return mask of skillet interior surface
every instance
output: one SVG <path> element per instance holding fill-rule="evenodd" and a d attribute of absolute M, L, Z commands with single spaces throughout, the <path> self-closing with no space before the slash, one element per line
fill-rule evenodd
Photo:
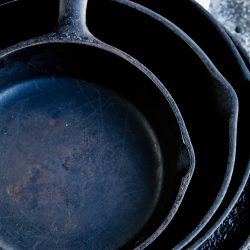
<path fill-rule="evenodd" d="M 89 249 L 113 249 L 132 244 L 139 239 L 149 236 L 160 224 L 170 209 L 180 188 L 179 184 L 188 171 L 190 162 L 189 153 L 183 143 L 183 139 L 174 113 L 159 89 L 143 74 L 117 56 L 86 45 L 52 44 L 29 47 L 9 54 L 1 59 L 0 64 L 1 83 L 0 88 L 1 130 L 1 159 L 6 159 L 0 163 L 0 196 L 2 201 L 0 207 L 0 247 L 16 249 L 78 249 L 82 247 Z"/>

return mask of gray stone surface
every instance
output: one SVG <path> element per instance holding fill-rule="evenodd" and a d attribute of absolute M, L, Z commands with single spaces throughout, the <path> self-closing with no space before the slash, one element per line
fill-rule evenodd
<path fill-rule="evenodd" d="M 247 51 L 250 56 L 250 0 L 211 0 L 209 11 L 235 36 Z"/>

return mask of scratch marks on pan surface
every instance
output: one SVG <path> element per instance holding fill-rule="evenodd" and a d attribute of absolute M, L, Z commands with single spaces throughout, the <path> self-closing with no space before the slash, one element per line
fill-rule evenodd
<path fill-rule="evenodd" d="M 0 201 L 0 235 L 4 236 L 7 242 L 12 242 L 14 246 L 21 246 L 26 249 L 80 249 L 84 247 L 90 249 L 100 249 L 99 242 L 104 242 L 108 249 L 117 248 L 138 232 L 148 220 L 156 205 L 160 191 L 160 179 L 162 168 L 158 142 L 154 133 L 145 117 L 133 106 L 115 93 L 101 86 L 67 78 L 52 77 L 32 80 L 18 84 L 6 90 L 0 98 L 0 158 Z"/>

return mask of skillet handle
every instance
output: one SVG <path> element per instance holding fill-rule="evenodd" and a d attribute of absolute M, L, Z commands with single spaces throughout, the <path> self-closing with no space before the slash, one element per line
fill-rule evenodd
<path fill-rule="evenodd" d="M 87 26 L 86 19 L 87 6 L 88 0 L 60 0 L 59 15 L 58 24 L 56 29 L 57 33 L 57 35 L 62 36 L 66 36 L 74 40 L 77 39 L 83 40 L 87 40 L 91 38 L 93 38 L 92 34 L 90 33 Z"/>

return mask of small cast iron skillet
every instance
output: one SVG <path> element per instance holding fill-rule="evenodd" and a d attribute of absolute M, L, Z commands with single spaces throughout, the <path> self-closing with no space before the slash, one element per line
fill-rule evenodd
<path fill-rule="evenodd" d="M 240 105 L 237 133 L 237 147 L 235 167 L 227 193 L 223 201 L 218 210 L 205 228 L 192 242 L 189 246 L 190 249 L 195 249 L 211 236 L 227 216 L 235 205 L 244 189 L 249 178 L 250 170 L 250 149 L 249 144 L 250 138 L 249 125 L 250 127 L 249 110 L 250 86 L 249 56 L 231 35 L 226 32 L 225 28 L 216 21 L 214 17 L 210 15 L 207 11 L 194 0 L 182 1 L 180 6 L 180 1 L 151 1 L 137 0 L 135 1 L 146 6 L 167 18 L 188 34 L 202 49 L 208 56 L 223 75 L 230 83 L 234 89 L 238 97 Z"/>
<path fill-rule="evenodd" d="M 238 106 L 236 94 L 230 85 L 215 67 L 203 51 L 184 33 L 175 25 L 152 11 L 130 1 L 119 1 L 104 1 L 101 11 L 92 10 L 89 16 L 89 26 L 91 31 L 103 40 L 127 52 L 137 58 L 157 75 L 165 85 L 170 90 L 182 112 L 191 136 L 193 144 L 196 150 L 197 167 L 188 192 L 181 207 L 176 216 L 162 235 L 152 246 L 158 249 L 164 244 L 164 250 L 174 247 L 181 248 L 193 239 L 209 221 L 220 205 L 228 189 L 233 171 L 236 148 L 236 126 Z M 97 15 L 100 21 L 96 23 Z M 130 36 L 134 39 L 125 39 Z"/>
<path fill-rule="evenodd" d="M 24 42 L 2 51 L 0 55 L 0 177 L 0 247 L 5 249 L 91 249 L 144 248 L 154 240 L 164 229 L 177 210 L 185 193 L 194 169 L 194 154 L 184 122 L 174 101 L 164 86 L 152 73 L 136 60 L 121 51 L 102 42 L 91 35 L 86 26 L 86 0 L 61 0 L 60 5 L 60 16 L 57 30 L 48 35 Z"/>

